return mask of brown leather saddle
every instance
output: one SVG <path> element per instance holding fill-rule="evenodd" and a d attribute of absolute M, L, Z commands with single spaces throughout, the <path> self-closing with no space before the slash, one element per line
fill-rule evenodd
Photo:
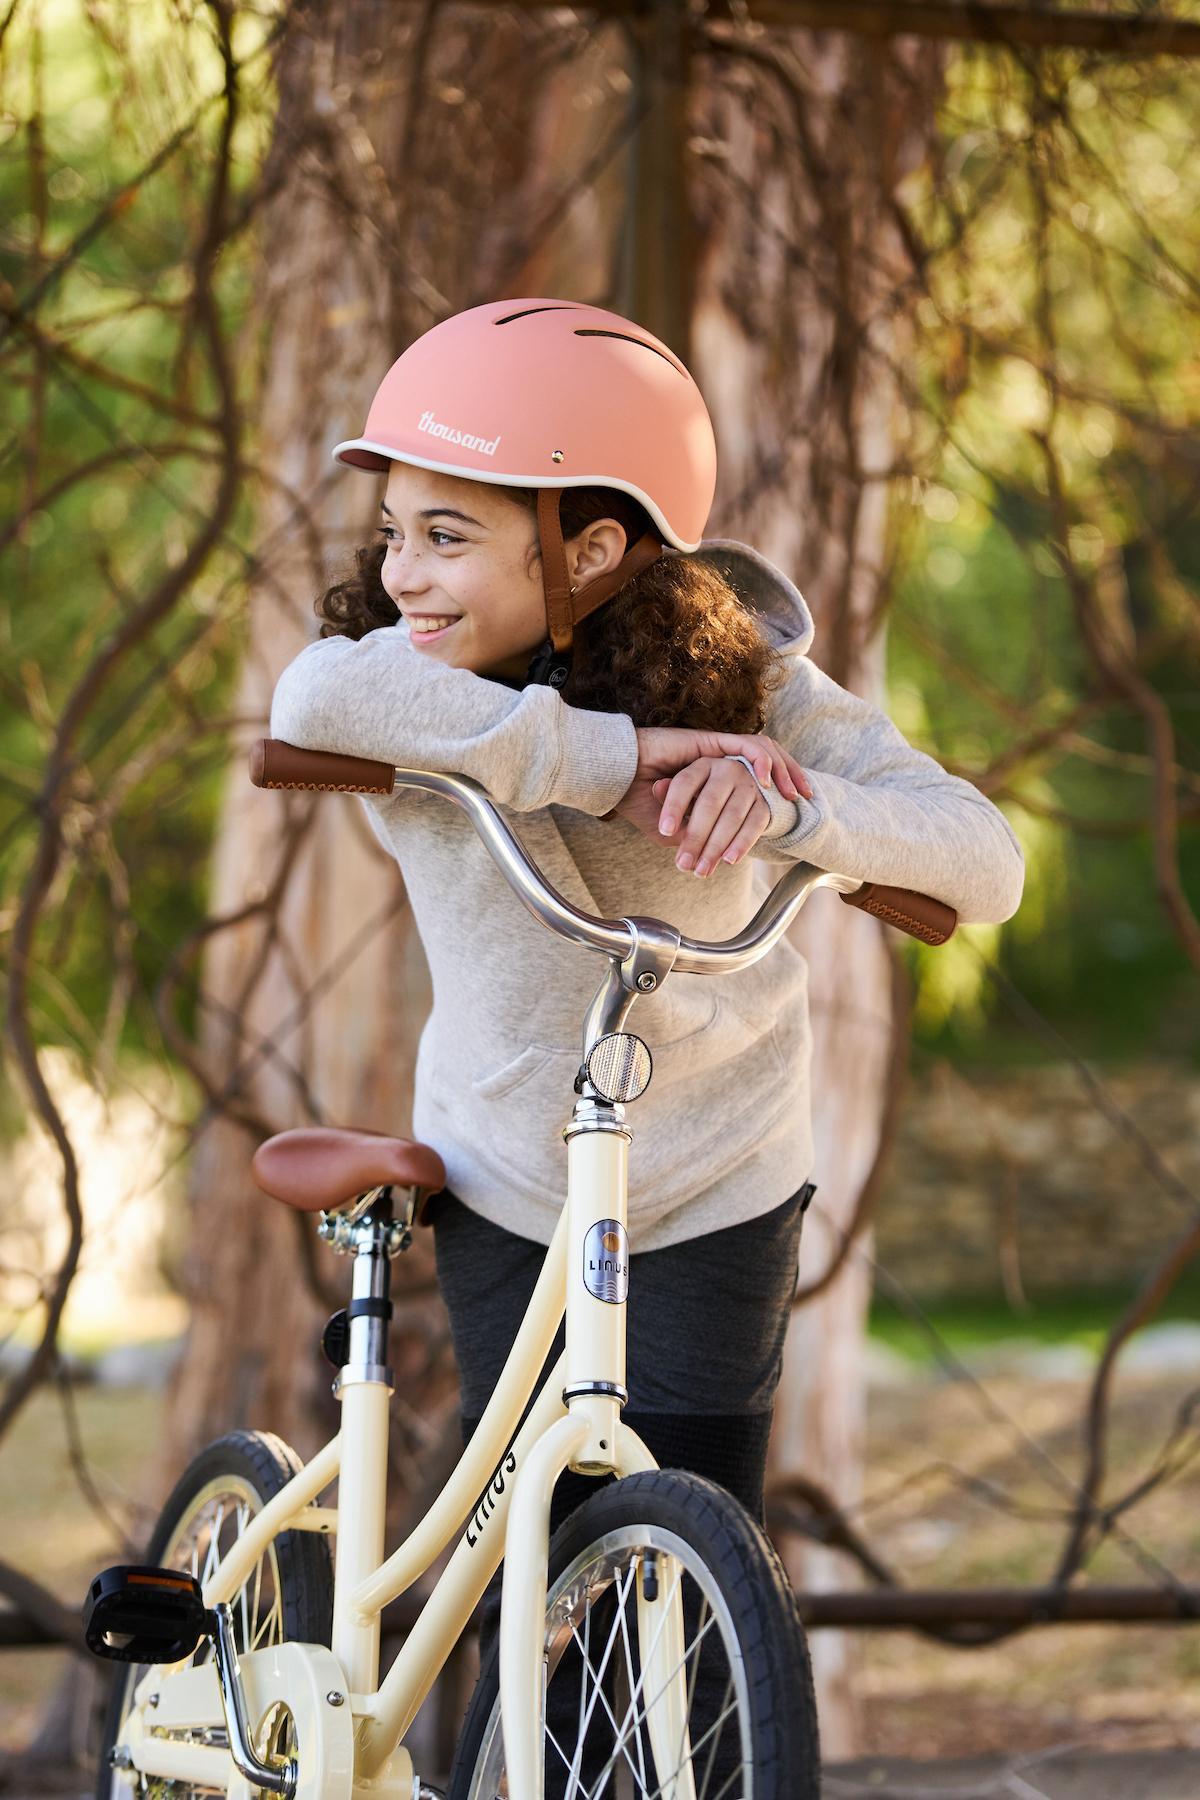
<path fill-rule="evenodd" d="M 430 1200 L 445 1187 L 445 1169 L 440 1155 L 428 1145 L 371 1131 L 325 1127 L 306 1127 L 284 1131 L 264 1141 L 255 1152 L 250 1166 L 256 1183 L 267 1194 L 300 1211 L 333 1211 L 348 1205 L 370 1190 L 385 1185 L 416 1189 L 415 1223 L 430 1224 Z"/>

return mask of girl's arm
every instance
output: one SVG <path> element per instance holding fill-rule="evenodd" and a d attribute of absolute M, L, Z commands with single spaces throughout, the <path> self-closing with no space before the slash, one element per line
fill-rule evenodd
<path fill-rule="evenodd" d="M 783 751 L 744 734 L 657 727 L 636 728 L 628 715 L 572 707 L 547 686 L 532 685 L 519 692 L 469 671 L 440 664 L 412 649 L 406 629 L 383 626 L 356 641 L 338 635 L 311 643 L 282 671 L 273 694 L 270 734 L 297 747 L 359 756 L 391 764 L 467 775 L 479 781 L 494 799 L 521 812 L 555 804 L 599 816 L 644 805 L 642 796 L 655 776 L 681 769 L 703 753 L 718 756 L 748 752 L 762 781 L 778 780 L 786 793 L 803 791 L 803 772 L 798 789 Z"/>
<path fill-rule="evenodd" d="M 840 686 L 806 657 L 796 657 L 790 680 L 775 693 L 766 729 L 797 757 L 808 775 L 811 797 L 785 801 L 774 788 L 766 792 L 772 819 L 752 853 L 776 861 L 806 860 L 823 868 L 932 895 L 954 908 L 963 923 L 1001 923 L 1017 912 L 1024 886 L 1024 859 L 1020 843 L 1001 810 L 969 782 L 948 772 L 933 758 L 913 747 L 884 712 Z"/>
<path fill-rule="evenodd" d="M 479 781 L 496 801 L 523 812 L 554 803 L 600 816 L 615 806 L 631 785 L 638 765 L 637 733 L 629 716 L 570 707 L 548 686 L 530 686 L 519 692 L 465 670 L 443 665 L 411 648 L 404 628 L 382 627 L 357 640 L 335 635 L 309 644 L 282 672 L 273 693 L 270 734 L 298 747 L 366 757 L 401 766 L 467 775 Z"/>
<path fill-rule="evenodd" d="M 719 767 L 707 759 L 652 789 L 664 815 L 679 817 L 690 806 L 688 821 L 667 840 L 675 852 L 702 857 L 723 792 L 735 789 L 737 809 L 746 808 L 745 839 L 754 837 L 748 853 L 773 862 L 802 860 L 846 875 L 929 894 L 954 908 L 962 922 L 1002 923 L 1016 912 L 1024 884 L 1024 860 L 1019 842 L 1001 811 L 970 783 L 945 771 L 934 759 L 911 746 L 887 714 L 842 687 L 804 657 L 794 657 L 788 682 L 774 694 L 766 730 L 803 768 L 809 793 L 789 798 L 775 785 L 752 793 L 741 765 Z M 728 837 L 714 833 L 715 861 Z"/>

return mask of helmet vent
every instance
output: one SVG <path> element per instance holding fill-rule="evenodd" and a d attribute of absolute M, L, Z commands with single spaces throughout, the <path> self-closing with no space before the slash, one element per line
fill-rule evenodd
<path fill-rule="evenodd" d="M 601 328 L 575 328 L 575 335 L 586 336 L 601 336 L 620 339 L 650 350 L 657 354 L 679 373 L 685 373 L 674 360 L 656 346 L 625 333 Z"/>
<path fill-rule="evenodd" d="M 525 309 L 491 321 L 494 325 L 499 326 L 533 314 L 554 310 L 576 310 L 572 303 L 565 303 L 557 306 L 542 306 Z"/>

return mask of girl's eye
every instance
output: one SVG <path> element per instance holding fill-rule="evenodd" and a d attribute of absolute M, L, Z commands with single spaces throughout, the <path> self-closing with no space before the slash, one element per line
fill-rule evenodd
<path fill-rule="evenodd" d="M 461 537 L 456 536 L 440 528 L 435 527 L 430 530 L 431 539 L 436 540 L 441 539 L 446 544 L 453 544 L 464 541 Z M 379 526 L 375 528 L 389 545 L 399 541 L 399 534 L 394 526 Z"/>

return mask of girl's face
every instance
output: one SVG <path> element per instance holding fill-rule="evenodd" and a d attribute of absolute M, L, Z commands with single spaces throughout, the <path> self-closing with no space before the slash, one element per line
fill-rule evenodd
<path fill-rule="evenodd" d="M 387 548 L 381 571 L 382 585 L 409 624 L 412 646 L 442 662 L 481 674 L 522 678 L 533 653 L 548 636 L 535 516 L 497 486 L 393 461 L 382 506 L 382 526 Z M 625 533 L 617 522 L 603 519 L 587 527 L 565 546 L 570 579 L 579 585 L 618 563 L 625 546 Z"/>

